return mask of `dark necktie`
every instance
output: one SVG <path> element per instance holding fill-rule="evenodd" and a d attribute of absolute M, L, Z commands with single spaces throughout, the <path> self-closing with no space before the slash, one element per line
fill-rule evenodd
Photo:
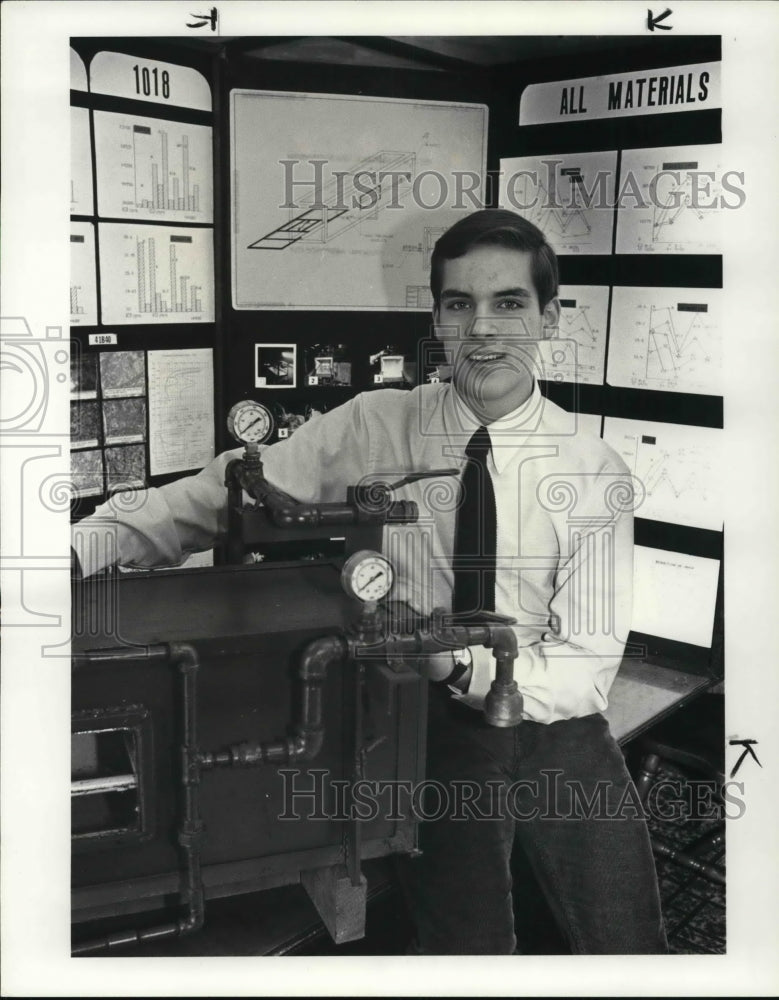
<path fill-rule="evenodd" d="M 490 452 L 490 438 L 486 428 L 480 427 L 472 436 L 465 452 L 468 460 L 463 474 L 461 500 L 457 515 L 453 560 L 454 582 L 452 610 L 460 616 L 495 610 L 496 505 L 492 481 L 487 466 L 487 459 Z"/>

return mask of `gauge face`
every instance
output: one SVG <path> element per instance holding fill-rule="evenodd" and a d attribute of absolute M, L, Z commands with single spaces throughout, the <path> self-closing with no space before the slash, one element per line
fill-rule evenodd
<path fill-rule="evenodd" d="M 378 601 L 385 597 L 391 589 L 394 577 L 393 569 L 389 561 L 377 552 L 370 550 L 360 550 L 349 557 L 342 570 L 342 584 L 349 595 L 365 602 Z"/>
<path fill-rule="evenodd" d="M 238 441 L 246 444 L 251 443 L 262 443 L 269 437 L 273 429 L 273 420 L 269 410 L 263 405 L 250 399 L 235 404 L 228 413 L 227 424 L 229 433 Z"/>

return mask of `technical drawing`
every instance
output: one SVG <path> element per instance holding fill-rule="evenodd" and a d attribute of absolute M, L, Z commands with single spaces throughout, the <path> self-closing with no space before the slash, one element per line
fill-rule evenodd
<path fill-rule="evenodd" d="M 430 309 L 433 305 L 433 300 L 432 293 L 428 287 L 423 285 L 406 285 L 406 298 L 405 305 L 409 308 Z"/>
<path fill-rule="evenodd" d="M 438 227 L 425 227 L 424 232 L 424 264 L 426 271 L 429 271 L 431 266 L 431 258 L 433 250 L 437 241 L 446 231 L 446 227 L 442 228 Z"/>
<path fill-rule="evenodd" d="M 388 204 L 397 202 L 411 189 L 416 169 L 416 156 L 413 152 L 393 151 L 381 151 L 361 161 L 345 174 L 340 174 L 320 191 L 301 198 L 285 223 L 249 245 L 246 249 L 282 250 L 301 242 L 326 243 L 365 221 L 377 219 L 380 211 Z"/>

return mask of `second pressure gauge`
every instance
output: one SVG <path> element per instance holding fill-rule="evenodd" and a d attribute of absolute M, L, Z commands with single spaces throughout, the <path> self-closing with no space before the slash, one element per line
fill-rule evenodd
<path fill-rule="evenodd" d="M 245 400 L 235 404 L 229 412 L 227 419 L 228 431 L 235 440 L 245 444 L 253 443 L 260 444 L 267 440 L 273 431 L 274 424 L 270 411 L 262 404 L 252 400 Z"/>
<path fill-rule="evenodd" d="M 391 563 L 378 552 L 365 549 L 352 554 L 346 561 L 343 567 L 341 577 L 343 586 L 347 594 L 364 602 L 380 601 L 388 594 L 393 584 L 394 572 Z"/>

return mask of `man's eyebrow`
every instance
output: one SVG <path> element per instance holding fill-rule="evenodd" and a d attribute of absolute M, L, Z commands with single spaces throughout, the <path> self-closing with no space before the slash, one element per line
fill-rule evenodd
<path fill-rule="evenodd" d="M 520 287 L 508 289 L 493 293 L 493 298 L 506 297 L 530 298 L 531 294 L 527 289 Z"/>
<path fill-rule="evenodd" d="M 492 298 L 497 298 L 510 296 L 522 298 L 531 298 L 531 294 L 526 288 L 519 287 L 493 292 Z M 451 297 L 466 298 L 471 298 L 471 293 L 454 289 L 446 289 L 441 292 L 441 298 Z"/>

